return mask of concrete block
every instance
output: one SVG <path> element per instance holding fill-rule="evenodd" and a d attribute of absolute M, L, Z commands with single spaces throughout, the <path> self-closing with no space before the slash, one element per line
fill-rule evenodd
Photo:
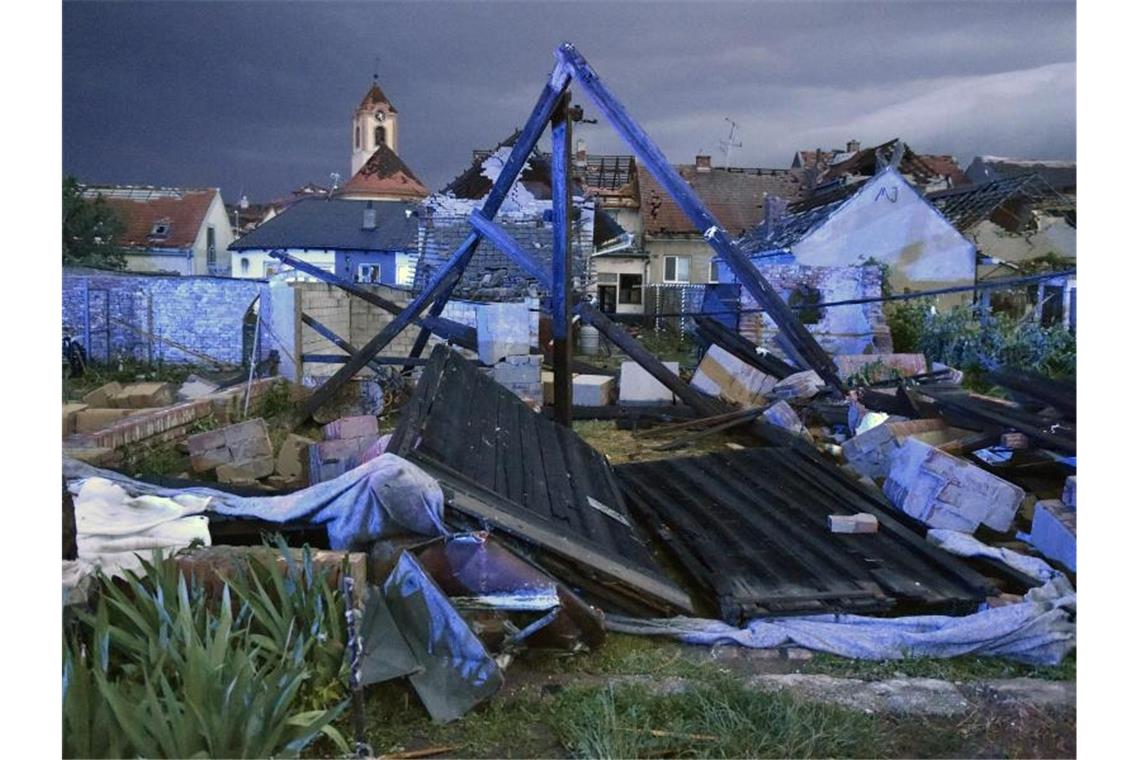
<path fill-rule="evenodd" d="M 1076 511 L 1059 500 L 1045 500 L 1037 502 L 1034 512 L 1030 536 L 1030 541 L 1041 554 L 1062 564 L 1071 571 L 1076 572 Z"/>
<path fill-rule="evenodd" d="M 852 515 L 828 515 L 828 529 L 833 533 L 855 534 L 870 533 L 876 533 L 878 529 L 878 521 L 874 515 L 867 513 L 859 513 Z"/>
<path fill-rule="evenodd" d="M 891 457 L 906 438 L 913 437 L 935 447 L 969 433 L 960 429 L 948 427 L 941 419 L 921 419 L 889 422 L 878 425 L 843 442 L 842 451 L 848 463 L 861 475 L 874 479 L 886 478 L 889 470 Z"/>
<path fill-rule="evenodd" d="M 634 361 L 622 362 L 619 378 L 619 404 L 631 406 L 669 404 L 676 403 L 672 392 Z M 666 368 L 674 374 L 679 374 L 679 362 L 663 362 Z"/>
<path fill-rule="evenodd" d="M 272 446 L 269 440 L 267 427 L 264 420 L 258 418 L 215 430 L 188 436 L 185 442 L 189 453 L 192 467 L 196 472 L 205 472 L 221 466 L 269 457 L 271 463 L 270 472 L 272 472 Z"/>
<path fill-rule="evenodd" d="M 274 460 L 272 456 L 262 456 L 245 461 L 218 465 L 216 469 L 216 477 L 219 482 L 228 483 L 256 480 L 272 474 L 274 469 Z"/>
<path fill-rule="evenodd" d="M 535 389 L 533 394 L 535 398 L 541 397 L 541 363 L 530 363 L 518 365 L 505 362 L 499 362 L 493 366 L 491 373 L 494 380 L 500 384 L 513 390 L 517 387 L 522 386 L 532 387 Z"/>
<path fill-rule="evenodd" d="M 530 353 L 530 314 L 526 303 L 487 303 L 478 305 L 476 313 L 476 327 L 479 361 L 486 365 L 493 365 L 503 358 L 512 355 L 525 355 Z"/>
<path fill-rule="evenodd" d="M 1076 475 L 1067 476 L 1063 489 L 1062 502 L 1072 509 L 1076 510 Z"/>
<path fill-rule="evenodd" d="M 62 436 L 65 437 L 76 432 L 76 418 L 77 414 L 88 408 L 87 404 L 71 402 L 62 404 Z"/>
<path fill-rule="evenodd" d="M 542 371 L 541 378 L 544 404 L 553 404 L 554 400 L 554 372 Z"/>
<path fill-rule="evenodd" d="M 759 370 L 714 344 L 708 350 L 703 357 L 691 382 L 692 386 L 711 396 L 717 396 L 746 408 L 762 404 L 766 395 L 770 394 L 777 382 L 776 378 Z"/>
<path fill-rule="evenodd" d="M 606 375 L 592 375 L 582 374 L 573 376 L 572 383 L 572 403 L 576 406 L 607 406 L 613 402 L 614 377 Z"/>
<path fill-rule="evenodd" d="M 342 417 L 323 426 L 322 433 L 324 440 L 355 438 L 367 436 L 379 436 L 377 417 L 370 415 L 358 415 L 360 416 Z"/>
<path fill-rule="evenodd" d="M 115 395 L 119 394 L 122 390 L 122 386 L 119 382 L 112 381 L 101 386 L 87 393 L 81 400 L 90 407 L 98 407 L 105 408 L 110 406 L 110 398 Z"/>
<path fill-rule="evenodd" d="M 76 433 L 91 433 L 102 429 L 132 414 L 133 410 L 127 409 L 88 408 L 76 413 L 74 419 Z"/>
<path fill-rule="evenodd" d="M 799 416 L 786 401 L 780 400 L 771 405 L 762 414 L 765 421 L 775 426 L 801 436 L 809 441 L 813 440 L 812 435 L 803 424 Z"/>
<path fill-rule="evenodd" d="M 772 389 L 772 394 L 778 398 L 789 400 L 811 398 L 824 388 L 825 384 L 814 370 L 807 370 L 792 374 L 782 380 L 778 381 Z"/>
<path fill-rule="evenodd" d="M 907 377 L 927 372 L 927 362 L 924 354 L 914 353 L 906 354 L 892 353 L 890 354 L 841 354 L 833 357 L 839 377 L 845 381 L 855 374 L 866 375 L 869 381 L 874 382 L 890 379 L 894 376 Z"/>
<path fill-rule="evenodd" d="M 1001 446 L 1008 449 L 1015 450 L 1028 449 L 1030 445 L 1029 440 L 1026 434 L 1019 432 L 1010 432 L 1001 434 L 1000 442 Z"/>
<path fill-rule="evenodd" d="M 218 385 L 197 376 L 192 373 L 179 388 L 176 395 L 179 400 L 196 400 L 210 395 L 214 393 L 218 390 Z"/>
<path fill-rule="evenodd" d="M 134 383 L 123 387 L 120 391 L 109 398 L 111 406 L 117 408 L 129 408 L 136 409 L 162 407 L 174 403 L 174 395 L 169 384 L 154 382 L 145 382 L 141 383 Z"/>
<path fill-rule="evenodd" d="M 310 445 L 316 442 L 311 439 L 297 434 L 290 434 L 282 444 L 275 461 L 275 470 L 276 474 L 289 479 L 302 478 L 304 474 L 306 453 Z"/>
<path fill-rule="evenodd" d="M 973 533 L 981 523 L 999 532 L 1007 532 L 1026 493 L 1022 489 L 964 460 L 941 451 L 915 438 L 908 438 L 892 457 L 888 476 L 883 489 L 886 496 L 896 507 L 929 526 Z"/>

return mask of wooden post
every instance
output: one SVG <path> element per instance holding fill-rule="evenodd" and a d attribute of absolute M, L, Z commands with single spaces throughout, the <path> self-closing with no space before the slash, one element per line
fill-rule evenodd
<path fill-rule="evenodd" d="M 554 420 L 567 427 L 572 426 L 572 377 L 571 373 L 572 347 L 570 332 L 571 320 L 573 253 L 571 246 L 572 204 L 571 183 L 569 175 L 571 128 L 568 112 L 570 93 L 568 89 L 554 111 L 551 121 L 552 135 L 552 198 L 554 231 L 552 261 L 552 319 L 554 386 Z"/>

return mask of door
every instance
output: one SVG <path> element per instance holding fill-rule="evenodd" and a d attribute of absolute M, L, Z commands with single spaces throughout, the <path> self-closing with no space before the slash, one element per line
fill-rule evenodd
<path fill-rule="evenodd" d="M 604 313 L 610 314 L 615 313 L 616 309 L 617 295 L 617 287 L 613 285 L 598 285 L 598 291 L 599 309 Z"/>

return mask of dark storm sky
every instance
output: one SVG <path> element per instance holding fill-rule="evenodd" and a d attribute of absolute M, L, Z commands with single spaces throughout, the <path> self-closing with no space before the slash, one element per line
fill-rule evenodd
<path fill-rule="evenodd" d="M 220 187 L 229 202 L 243 191 L 254 201 L 280 196 L 308 180 L 327 185 L 330 172 L 348 173 L 350 116 L 369 85 L 375 56 L 380 56 L 380 83 L 400 113 L 400 155 L 435 190 L 468 165 L 472 148 L 491 146 L 524 121 L 553 63 L 552 51 L 561 40 L 572 41 L 674 162 L 688 162 L 702 149 L 722 163 L 717 142 L 727 135 L 726 115 L 740 124 L 732 165 L 787 167 L 796 148 L 839 147 L 850 137 L 871 145 L 899 136 L 922 152 L 953 153 L 963 164 L 979 153 L 1047 158 L 1075 158 L 1075 7 L 1070 2 L 906 3 L 577 3 L 147 3 L 65 3 L 63 10 L 63 169 L 85 181 Z M 576 125 L 592 152 L 627 152 L 618 138 L 602 125 Z"/>

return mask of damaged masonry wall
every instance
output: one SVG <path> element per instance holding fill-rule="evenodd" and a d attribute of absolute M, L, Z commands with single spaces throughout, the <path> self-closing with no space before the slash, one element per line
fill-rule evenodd
<path fill-rule="evenodd" d="M 262 286 L 262 281 L 203 276 L 180 276 L 129 274 L 79 268 L 64 268 L 62 282 L 62 315 L 64 327 L 84 345 L 90 359 L 100 361 L 128 358 L 145 361 L 199 364 L 203 359 L 182 351 L 161 339 L 166 339 L 219 361 L 240 364 L 243 360 L 243 324 Z M 86 333 L 90 335 L 90 346 L 86 345 Z M 149 338 L 143 333 L 152 333 L 156 338 Z"/>
<path fill-rule="evenodd" d="M 892 353 L 893 349 L 890 333 L 881 302 L 822 308 L 817 314 L 805 314 L 806 320 L 818 316 L 818 321 L 805 324 L 807 328 L 825 351 L 832 355 Z M 882 295 L 882 271 L 876 266 L 818 267 L 789 263 L 767 264 L 760 263 L 759 270 L 786 300 L 801 285 L 819 293 L 819 303 L 862 298 L 876 298 Z M 744 312 L 741 316 L 739 333 L 757 345 L 782 356 L 776 340 L 777 326 L 767 314 L 754 311 L 758 306 L 746 289 L 741 290 L 741 306 Z"/>

